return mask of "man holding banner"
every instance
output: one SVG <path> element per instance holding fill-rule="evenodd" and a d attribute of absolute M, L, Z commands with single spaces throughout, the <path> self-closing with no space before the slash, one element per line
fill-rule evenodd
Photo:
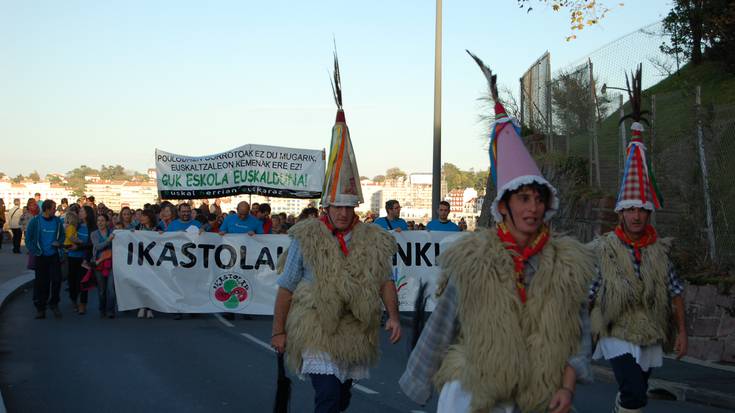
<path fill-rule="evenodd" d="M 567 237 L 553 237 L 547 223 L 558 208 L 559 201 L 556 190 L 542 175 L 519 135 L 519 127 L 498 101 L 494 75 L 476 58 L 488 78 L 495 103 L 496 118 L 491 134 L 491 168 L 497 193 L 491 208 L 496 226 L 470 234 L 458 240 L 438 258 L 443 274 L 437 288 L 438 302 L 409 359 L 408 365 L 398 384 L 413 401 L 423 404 L 430 398 L 433 384 L 440 390 L 437 412 L 473 412 L 512 413 L 544 411 L 566 413 L 571 410 L 576 380 L 590 375 L 587 358 L 589 335 L 582 333 L 586 312 L 586 292 L 594 270 L 593 254 L 577 241 Z"/>
<path fill-rule="evenodd" d="M 221 226 L 219 234 L 223 235 L 227 233 L 245 233 L 249 235 L 259 234 L 263 234 L 263 226 L 262 222 L 250 214 L 250 205 L 245 200 L 237 204 L 237 214 L 227 216 Z"/>
<path fill-rule="evenodd" d="M 392 343 L 398 342 L 401 334 L 396 291 L 391 275 L 392 259 L 397 247 L 394 237 L 377 226 L 361 223 L 353 210 L 363 200 L 353 151 L 342 107 L 337 61 L 335 56 L 335 97 L 338 107 L 337 119 L 333 131 L 329 162 L 322 202 L 327 214 L 320 219 L 303 219 L 288 231 L 292 240 L 284 262 L 279 263 L 281 274 L 275 305 L 272 338 L 272 347 L 281 354 L 285 351 L 289 368 L 297 374 L 310 376 L 315 392 L 315 412 L 337 412 L 346 410 L 350 402 L 352 381 L 367 378 L 369 367 L 377 362 L 379 351 L 379 330 L 382 312 L 381 299 L 389 315 L 386 325 Z"/>

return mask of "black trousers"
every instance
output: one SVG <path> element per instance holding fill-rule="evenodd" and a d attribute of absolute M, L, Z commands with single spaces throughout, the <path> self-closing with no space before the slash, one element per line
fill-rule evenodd
<path fill-rule="evenodd" d="M 335 375 L 314 374 L 310 374 L 312 385 L 315 391 L 315 413 L 338 413 L 346 410 L 349 405 L 351 397 L 351 392 L 352 380 L 348 380 L 343 383 L 338 380 Z"/>
<path fill-rule="evenodd" d="M 16 253 L 20 253 L 20 247 L 22 235 L 22 230 L 19 228 L 13 228 L 11 230 L 13 238 L 12 240 L 13 242 L 13 252 Z"/>
<path fill-rule="evenodd" d="M 78 257 L 67 256 L 68 270 L 68 278 L 67 278 L 69 290 L 69 295 L 72 302 L 76 304 L 78 299 L 81 304 L 87 304 L 88 300 L 88 291 L 81 291 L 80 281 L 87 271 L 82 265 L 84 258 Z"/>
<path fill-rule="evenodd" d="M 60 298 L 61 276 L 61 265 L 58 254 L 48 256 L 37 256 L 35 261 L 36 263 L 35 277 L 33 285 L 33 300 L 34 304 L 38 310 L 43 311 L 46 309 L 47 305 L 53 308 L 58 306 Z"/>
<path fill-rule="evenodd" d="M 625 354 L 609 360 L 613 370 L 619 388 L 620 398 L 620 406 L 629 409 L 639 409 L 645 407 L 647 403 L 648 380 L 651 374 L 651 370 L 644 372 L 631 354 Z"/>

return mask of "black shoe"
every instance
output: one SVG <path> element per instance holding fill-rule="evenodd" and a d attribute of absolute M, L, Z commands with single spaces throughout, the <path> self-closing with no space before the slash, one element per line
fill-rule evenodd
<path fill-rule="evenodd" d="M 52 307 L 51 310 L 53 313 L 55 318 L 59 319 L 62 318 L 62 314 L 58 307 Z"/>
<path fill-rule="evenodd" d="M 37 310 L 37 312 L 35 318 L 36 319 L 45 319 L 46 317 L 45 310 Z"/>
<path fill-rule="evenodd" d="M 106 318 L 107 316 L 107 314 L 103 311 L 101 312 L 100 313 L 100 318 Z"/>
<path fill-rule="evenodd" d="M 114 319 L 115 318 L 115 314 L 113 313 L 109 313 L 107 317 L 110 319 Z"/>

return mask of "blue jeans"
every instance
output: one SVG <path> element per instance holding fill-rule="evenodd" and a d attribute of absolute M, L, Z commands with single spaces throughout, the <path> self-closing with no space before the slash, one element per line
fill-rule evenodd
<path fill-rule="evenodd" d="M 312 385 L 315 391 L 315 413 L 338 413 L 346 410 L 350 403 L 351 395 L 352 380 L 348 380 L 342 383 L 333 375 L 315 374 L 310 374 Z"/>
<path fill-rule="evenodd" d="M 106 278 L 100 271 L 95 270 L 94 274 L 96 278 L 99 297 L 99 309 L 101 313 L 115 314 L 116 304 L 116 295 L 115 291 L 113 274 L 111 270 L 109 274 Z"/>
<path fill-rule="evenodd" d="M 644 372 L 631 354 L 625 354 L 609 360 L 619 387 L 620 397 L 620 406 L 629 409 L 639 409 L 645 407 L 647 403 L 648 380 L 650 376 L 651 370 Z"/>

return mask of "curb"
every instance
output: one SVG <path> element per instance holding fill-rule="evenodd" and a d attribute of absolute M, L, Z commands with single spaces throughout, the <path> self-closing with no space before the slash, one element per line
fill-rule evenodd
<path fill-rule="evenodd" d="M 31 283 L 35 277 L 34 273 L 30 271 L 26 271 L 26 272 L 3 283 L 0 287 L 0 311 L 9 299 L 19 293 L 21 289 Z M 0 413 L 5 413 L 7 412 L 1 392 L 0 393 Z"/>
<path fill-rule="evenodd" d="M 692 387 L 685 383 L 674 382 L 655 378 L 649 379 L 649 392 L 653 390 L 663 390 L 669 393 L 675 397 L 677 401 L 685 401 L 729 409 L 735 409 L 735 394 L 731 394 L 699 388 Z M 592 369 L 596 380 L 604 382 L 615 383 L 615 379 L 614 374 L 611 369 L 593 364 Z"/>

